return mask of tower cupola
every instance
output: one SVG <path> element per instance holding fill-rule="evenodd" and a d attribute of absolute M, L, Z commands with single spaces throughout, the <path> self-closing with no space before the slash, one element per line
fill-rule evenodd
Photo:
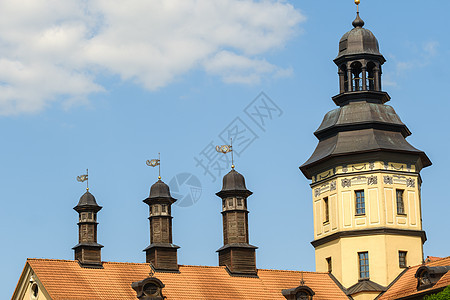
<path fill-rule="evenodd" d="M 172 237 L 172 225 L 171 206 L 176 200 L 171 196 L 169 186 L 160 179 L 151 186 L 149 197 L 142 201 L 148 205 L 149 205 L 150 237 L 150 245 L 144 250 L 146 253 L 146 262 L 151 264 L 158 270 L 178 271 L 177 254 L 177 250 L 179 246 L 173 244 Z"/>
<path fill-rule="evenodd" d="M 247 197 L 253 193 L 246 188 L 244 176 L 233 169 L 223 177 L 223 185 L 222 190 L 215 194 L 222 199 L 223 234 L 224 246 L 217 250 L 219 257 L 219 266 L 226 266 L 228 270 L 231 274 L 244 275 L 257 275 L 255 253 L 256 247 L 249 244 L 248 220 Z"/>
<path fill-rule="evenodd" d="M 365 23 L 360 17 L 358 11 L 356 18 L 352 24 L 354 28 L 343 35 L 339 43 L 339 50 L 338 55 L 334 61 L 338 68 L 340 90 L 340 94 L 332 98 L 338 106 L 344 105 L 350 101 L 361 101 L 361 100 L 378 103 L 384 103 L 389 101 L 389 96 L 382 92 L 381 81 L 381 67 L 384 63 L 385 59 L 380 52 L 378 42 L 374 34 L 369 30 L 363 27 Z M 341 94 L 354 93 L 352 97 L 341 97 Z"/>
<path fill-rule="evenodd" d="M 83 194 L 74 210 L 79 213 L 79 220 L 78 224 L 79 228 L 79 243 L 73 248 L 75 252 L 75 260 L 78 260 L 81 265 L 85 267 L 102 267 L 101 256 L 101 251 L 102 245 L 97 243 L 97 213 L 103 208 L 98 205 L 94 196 L 88 190 Z"/>

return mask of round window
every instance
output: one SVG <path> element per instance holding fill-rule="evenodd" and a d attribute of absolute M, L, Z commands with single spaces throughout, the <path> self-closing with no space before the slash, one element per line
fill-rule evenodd
<path fill-rule="evenodd" d="M 143 288 L 144 292 L 147 296 L 153 296 L 157 294 L 158 292 L 158 286 L 156 284 L 152 283 L 149 283 L 143 286 L 145 287 Z"/>

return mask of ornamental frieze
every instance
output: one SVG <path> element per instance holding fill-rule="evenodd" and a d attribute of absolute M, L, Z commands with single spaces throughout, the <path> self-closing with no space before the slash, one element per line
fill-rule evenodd
<path fill-rule="evenodd" d="M 341 180 L 341 184 L 343 188 L 350 187 L 351 187 L 351 180 L 346 178 Z"/>
<path fill-rule="evenodd" d="M 336 190 L 337 186 L 337 182 L 335 181 L 334 181 L 330 183 L 330 191 L 332 191 Z"/>
<path fill-rule="evenodd" d="M 406 185 L 407 181 L 407 178 L 405 176 L 395 175 L 393 177 L 393 183 L 396 184 Z"/>
<path fill-rule="evenodd" d="M 383 175 L 384 183 L 384 184 L 388 184 L 392 185 L 393 183 L 393 177 L 388 175 L 384 176 Z"/>
<path fill-rule="evenodd" d="M 357 167 L 353 165 L 352 167 L 352 171 L 361 171 L 366 169 L 366 164 L 362 164 L 364 165 Z"/>
<path fill-rule="evenodd" d="M 413 187 L 414 189 L 415 185 L 415 179 L 411 178 L 407 178 L 406 182 L 406 186 L 409 187 Z"/>
<path fill-rule="evenodd" d="M 377 177 L 375 176 L 370 176 L 369 178 L 368 176 L 367 183 L 369 185 L 376 185 L 377 183 Z"/>
<path fill-rule="evenodd" d="M 318 197 L 323 193 L 331 190 L 331 191 L 336 189 L 336 181 L 334 181 L 330 183 L 326 183 L 317 188 L 314 189 L 314 196 L 317 197 Z M 334 189 L 332 189 L 333 185 L 334 183 Z"/>

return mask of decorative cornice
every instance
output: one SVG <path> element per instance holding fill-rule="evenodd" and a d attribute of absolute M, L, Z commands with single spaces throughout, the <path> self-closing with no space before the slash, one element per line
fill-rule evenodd
<path fill-rule="evenodd" d="M 310 243 L 316 248 L 330 242 L 341 238 L 350 237 L 355 237 L 375 235 L 397 235 L 416 236 L 421 237 L 423 244 L 427 240 L 425 231 L 421 230 L 411 230 L 391 228 L 374 228 L 372 229 L 351 230 L 345 231 L 341 231 L 313 241 Z"/>

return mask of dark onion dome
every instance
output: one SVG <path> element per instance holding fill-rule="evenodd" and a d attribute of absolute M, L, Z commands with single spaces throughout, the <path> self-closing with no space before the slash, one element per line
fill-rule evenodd
<path fill-rule="evenodd" d="M 352 22 L 354 28 L 343 35 L 339 43 L 339 52 L 337 57 L 335 61 L 345 56 L 352 55 L 365 54 L 369 54 L 378 56 L 382 56 L 379 50 L 379 45 L 377 40 L 374 34 L 370 30 L 363 28 L 365 22 L 360 18 L 358 12 L 356 19 Z"/>
<path fill-rule="evenodd" d="M 81 197 L 76 207 L 74 207 L 74 211 L 75 210 L 78 212 L 82 210 L 90 210 L 99 211 L 102 207 L 98 205 L 94 196 L 87 190 Z"/>
<path fill-rule="evenodd" d="M 221 191 L 215 194 L 220 197 L 231 195 L 241 195 L 246 197 L 251 195 L 253 193 L 247 189 L 245 183 L 245 177 L 233 169 L 223 177 L 223 186 Z"/>
<path fill-rule="evenodd" d="M 159 200 L 169 200 L 169 202 L 173 203 L 177 200 L 171 197 L 169 186 L 166 184 L 160 179 L 157 182 L 152 185 L 150 189 L 150 193 L 148 198 L 143 201 L 146 203 L 152 199 Z"/>

